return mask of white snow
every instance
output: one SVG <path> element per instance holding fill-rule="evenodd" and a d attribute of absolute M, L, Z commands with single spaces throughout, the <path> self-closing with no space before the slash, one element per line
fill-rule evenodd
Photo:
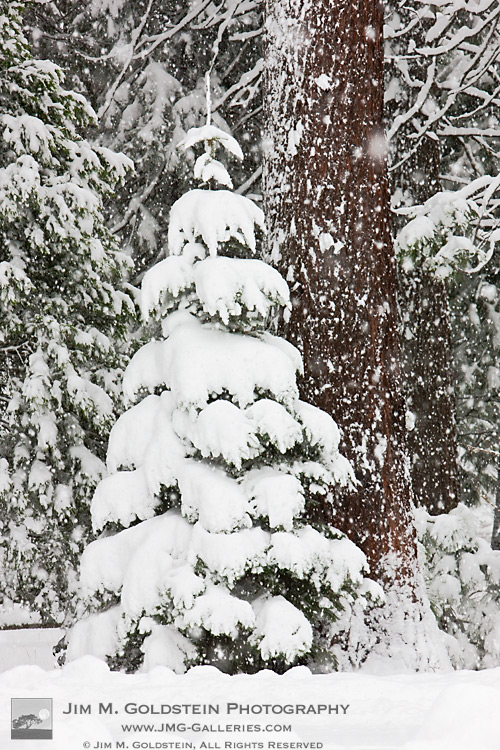
<path fill-rule="evenodd" d="M 327 74 L 323 73 L 320 76 L 315 79 L 315 81 L 318 87 L 323 90 L 328 90 L 332 86 L 330 77 Z"/>
<path fill-rule="evenodd" d="M 434 221 L 428 216 L 424 215 L 420 215 L 413 219 L 403 227 L 398 236 L 398 244 L 402 247 L 410 247 L 423 240 L 429 240 L 433 238 L 436 229 Z"/>
<path fill-rule="evenodd" d="M 179 436 L 190 441 L 200 452 L 203 457 L 220 457 L 237 468 L 241 468 L 242 461 L 258 456 L 262 449 L 256 434 L 256 427 L 248 416 L 249 408 L 244 412 L 231 402 L 224 400 L 218 400 L 211 403 L 200 412 L 196 418 L 181 410 L 175 410 L 173 417 L 173 426 Z"/>
<path fill-rule="evenodd" d="M 226 190 L 209 191 L 197 189 L 184 194 L 172 207 L 168 232 L 168 243 L 171 254 L 180 254 L 185 244 L 202 240 L 208 249 L 210 255 L 216 256 L 219 245 L 233 239 L 249 247 L 253 253 L 256 248 L 255 225 L 265 232 L 264 215 L 261 209 L 250 199 Z"/>
<path fill-rule="evenodd" d="M 113 404 L 109 395 L 99 386 L 93 383 L 89 380 L 78 375 L 72 368 L 67 368 L 67 389 L 75 404 L 84 412 L 88 411 L 95 412 L 99 419 L 105 419 L 110 417 L 113 413 Z"/>
<path fill-rule="evenodd" d="M 188 545 L 192 528 L 190 524 L 178 514 L 172 511 L 163 515 L 148 519 L 139 524 L 116 535 L 99 539 L 89 545 L 82 556 L 81 567 L 81 585 L 83 593 L 104 590 L 118 592 L 127 582 L 129 591 L 134 588 L 134 580 L 138 580 L 137 596 L 140 604 L 144 591 L 141 586 L 156 576 L 155 570 L 164 556 L 176 558 L 181 556 Z M 142 560 L 143 567 L 136 567 L 136 553 Z"/>
<path fill-rule="evenodd" d="M 30 469 L 28 481 L 28 485 L 30 489 L 36 488 L 50 483 L 52 479 L 52 474 L 48 466 L 43 461 L 35 460 Z"/>
<path fill-rule="evenodd" d="M 229 152 L 241 160 L 243 159 L 243 153 L 239 144 L 230 134 L 220 129 L 213 125 L 208 124 L 197 128 L 191 128 L 183 139 L 178 145 L 179 148 L 187 149 L 201 142 L 215 142 L 223 147 Z"/>
<path fill-rule="evenodd" d="M 396 249 L 405 266 L 411 270 L 413 262 L 417 259 L 432 271 L 437 278 L 444 279 L 450 276 L 455 270 L 463 268 L 470 273 L 479 271 L 490 259 L 499 236 L 496 231 L 488 234 L 487 240 L 473 228 L 473 221 L 485 211 L 488 202 L 498 185 L 498 177 L 483 176 L 467 184 L 459 191 L 441 191 L 435 194 L 422 205 L 400 208 L 396 212 L 404 216 L 412 216 L 411 220 L 400 231 L 396 240 Z M 479 193 L 485 189 L 481 210 L 478 204 L 471 196 Z M 488 242 L 489 248 L 483 247 Z"/>
<path fill-rule="evenodd" d="M 22 154 L 27 152 L 37 154 L 40 160 L 48 161 L 52 161 L 51 146 L 53 150 L 55 140 L 53 132 L 54 128 L 45 124 L 42 120 L 37 117 L 25 114 L 15 117 L 8 114 L 3 114 L 0 118 L 0 124 L 4 126 L 3 138 L 10 146 L 16 154 Z"/>
<path fill-rule="evenodd" d="M 171 417 L 174 404 L 171 393 L 165 390 L 160 396 L 150 395 L 122 415 L 111 430 L 107 456 L 107 464 L 110 471 L 115 472 L 120 467 L 136 468 L 143 465 L 148 468 L 148 477 L 155 487 L 161 483 L 169 487 L 175 476 L 175 468 L 186 454 L 186 448 L 172 428 Z"/>
<path fill-rule="evenodd" d="M 305 428 L 307 436 L 312 445 L 319 445 L 326 455 L 338 452 L 340 437 L 340 432 L 333 418 L 326 412 L 308 403 L 299 400 L 294 406 L 295 411 L 298 415 Z"/>
<path fill-rule="evenodd" d="M 230 317 L 240 317 L 243 310 L 255 312 L 258 319 L 266 318 L 273 305 L 289 306 L 289 296 L 288 285 L 279 273 L 269 265 L 259 260 L 222 257 L 210 257 L 194 266 L 194 275 L 197 296 L 206 312 L 211 315 L 218 314 L 226 325 Z"/>
<path fill-rule="evenodd" d="M 198 560 L 202 561 L 210 570 L 213 577 L 217 576 L 232 584 L 246 572 L 261 569 L 266 563 L 270 537 L 269 533 L 258 527 L 249 528 L 229 534 L 219 533 L 210 533 L 198 523 L 193 527 L 191 545 L 189 552 L 190 562 L 194 563 Z"/>
<path fill-rule="evenodd" d="M 0 671 L 12 665 L 13 646 L 20 646 L 26 634 L 38 644 L 30 653 L 30 663 L 0 674 L 0 728 L 3 748 L 14 748 L 16 742 L 9 739 L 11 697 L 52 697 L 54 704 L 54 737 L 50 744 L 53 750 L 72 750 L 89 744 L 125 742 L 130 747 L 156 746 L 157 742 L 192 743 L 195 748 L 244 742 L 283 743 L 322 743 L 323 750 L 497 750 L 500 733 L 500 668 L 476 672 L 401 674 L 378 676 L 361 672 L 313 675 L 304 667 L 294 668 L 281 677 L 267 670 L 254 675 L 226 676 L 213 667 L 198 667 L 181 676 L 164 667 L 153 668 L 150 672 L 131 675 L 109 671 L 105 663 L 93 657 L 81 658 L 62 669 L 47 671 L 35 665 L 49 649 L 44 643 L 48 636 L 53 644 L 59 639 L 54 631 L 2 631 L 0 635 Z M 150 627 L 151 633 L 143 647 L 153 667 L 156 654 L 161 661 L 162 637 L 171 653 L 171 640 L 175 637 L 178 650 L 190 647 L 170 631 L 162 629 L 161 636 Z M 151 713 L 151 707 L 168 711 L 172 705 L 201 705 L 214 704 L 220 712 L 216 715 L 195 715 L 182 708 L 179 715 Z M 91 704 L 91 713 L 85 715 L 68 709 L 70 703 L 72 708 Z M 112 703 L 114 714 L 99 713 L 99 703 Z M 315 713 L 296 713 L 296 705 L 312 706 Z M 23 747 L 35 750 L 35 741 L 24 740 Z M 176 725 L 171 731 L 160 731 L 164 723 Z M 318 706 L 333 706 L 333 712 L 318 711 Z M 291 725 L 291 732 L 282 731 L 283 725 Z M 255 726 L 264 728 L 257 734 Z M 189 727 L 181 732 L 182 723 Z M 271 643 L 272 631 L 266 643 Z"/>
<path fill-rule="evenodd" d="M 172 390 L 179 405 L 184 408 L 204 408 L 213 394 L 221 394 L 225 391 L 229 392 L 240 406 L 244 407 L 252 403 L 258 390 L 272 394 L 276 400 L 286 404 L 298 397 L 296 382 L 296 367 L 290 357 L 290 348 L 277 345 L 276 337 L 264 336 L 260 339 L 213 329 L 202 325 L 194 319 L 176 326 L 165 341 L 150 341 L 135 354 L 126 370 L 123 382 L 123 392 L 130 401 L 142 386 L 152 392 L 157 386 L 164 385 Z"/>
<path fill-rule="evenodd" d="M 192 288 L 204 312 L 211 316 L 219 316 L 226 325 L 231 318 L 239 318 L 245 313 L 258 320 L 265 319 L 274 305 L 289 306 L 289 293 L 287 284 L 278 272 L 265 263 L 259 260 L 231 258 L 218 256 L 207 258 L 193 264 L 197 256 L 204 257 L 204 251 L 199 251 L 202 245 L 191 244 L 188 248 L 184 247 L 182 256 L 170 256 L 157 264 L 145 274 L 142 284 L 141 305 L 143 315 L 146 320 L 160 303 L 171 307 L 175 300 Z"/>
<path fill-rule="evenodd" d="M 194 176 L 195 178 L 207 183 L 212 179 L 222 185 L 231 189 L 233 185 L 231 178 L 223 164 L 211 157 L 210 153 L 204 153 L 196 160 L 194 168 Z"/>
<path fill-rule="evenodd" d="M 246 415 L 255 423 L 258 434 L 267 439 L 283 454 L 303 439 L 303 429 L 301 424 L 291 416 L 289 412 L 280 404 L 269 399 L 260 399 L 250 406 L 245 411 Z"/>
<path fill-rule="evenodd" d="M 199 520 L 203 527 L 209 532 L 230 532 L 242 527 L 251 526 L 251 521 L 247 514 L 247 500 L 245 495 L 237 481 L 228 476 L 226 472 L 214 466 L 192 460 L 186 462 L 179 474 L 178 482 L 182 501 L 181 507 L 184 517 L 193 522 Z"/>
<path fill-rule="evenodd" d="M 67 653 L 68 662 L 79 656 L 87 648 L 91 654 L 99 659 L 105 660 L 107 654 L 112 652 L 116 647 L 117 641 L 117 637 L 116 633 L 121 615 L 119 607 L 113 607 L 108 610 L 76 623 L 72 632 L 72 638 Z"/>
<path fill-rule="evenodd" d="M 170 256 L 158 263 L 146 272 L 143 278 L 141 286 L 141 308 L 144 319 L 148 318 L 151 311 L 163 298 L 166 291 L 174 298 L 178 298 L 180 294 L 194 283 L 192 263 L 184 256 Z"/>
<path fill-rule="evenodd" d="M 255 604 L 257 614 L 255 639 L 260 640 L 259 647 L 263 658 L 275 657 L 284 654 L 290 661 L 296 656 L 306 652 L 310 649 L 313 636 L 311 625 L 302 612 L 281 596 L 275 597 L 264 597 Z"/>
<path fill-rule="evenodd" d="M 270 560 L 281 568 L 289 570 L 299 578 L 306 578 L 319 589 L 322 581 L 327 580 L 334 591 L 338 591 L 343 583 L 347 574 L 353 582 L 362 583 L 361 571 L 367 567 L 364 555 L 359 548 L 347 539 L 336 539 L 330 540 L 311 527 L 307 526 L 295 532 L 279 532 L 272 534 L 269 555 Z"/>
<path fill-rule="evenodd" d="M 245 488 L 251 499 L 251 505 L 254 517 L 267 519 L 272 529 L 282 527 L 286 530 L 292 530 L 293 520 L 304 508 L 304 499 L 302 485 L 296 477 L 273 468 L 264 467 L 259 469 L 254 469 L 247 473 L 244 482 Z"/>
<path fill-rule="evenodd" d="M 193 658 L 195 654 L 195 650 L 193 644 L 185 637 L 180 634 L 175 628 L 167 626 L 159 626 L 149 618 L 142 618 L 141 623 L 144 628 L 150 633 L 146 638 L 141 648 L 144 654 L 144 667 L 148 670 L 152 669 L 159 665 L 165 665 L 170 657 L 169 668 L 178 673 L 184 672 L 184 665 L 186 658 Z M 178 659 L 172 659 L 172 654 L 178 654 Z"/>
<path fill-rule="evenodd" d="M 231 595 L 224 586 L 211 584 L 206 592 L 197 598 L 192 608 L 185 613 L 184 620 L 187 625 L 199 626 L 201 624 L 216 635 L 224 634 L 236 638 L 238 626 L 252 628 L 255 623 L 254 611 L 249 603 Z"/>
<path fill-rule="evenodd" d="M 91 506 L 93 527 L 95 531 L 101 530 L 107 523 L 119 523 L 124 527 L 129 527 L 132 522 L 137 519 L 143 520 L 153 516 L 155 508 L 158 504 L 154 494 L 148 486 L 148 479 L 143 469 L 140 468 L 132 471 L 121 471 L 104 478 L 98 486 L 93 497 Z"/>
<path fill-rule="evenodd" d="M 291 127 L 288 133 L 288 138 L 287 151 L 290 156 L 295 156 L 299 150 L 297 148 L 300 142 L 302 135 L 304 131 L 304 126 L 301 119 L 299 120 L 295 127 Z"/>
<path fill-rule="evenodd" d="M 0 673 L 23 664 L 35 664 L 44 669 L 54 669 L 55 661 L 52 650 L 56 643 L 62 638 L 64 631 L 60 629 L 34 627 L 21 629 L 0 630 Z M 9 620 L 11 624 L 14 620 L 13 613 L 11 609 Z M 25 622 L 28 622 L 26 618 L 18 617 Z M 2 722 L 0 732 L 5 726 Z M 0 616 L 0 622 L 4 618 Z"/>

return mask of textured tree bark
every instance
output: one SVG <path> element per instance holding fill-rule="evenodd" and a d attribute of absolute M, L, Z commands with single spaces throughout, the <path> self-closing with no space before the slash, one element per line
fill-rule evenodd
<path fill-rule="evenodd" d="M 422 505 L 432 514 L 450 512 L 458 503 L 457 473 L 458 475 L 455 405 L 451 353 L 451 338 L 449 300 L 446 284 L 438 280 L 428 271 L 420 269 L 401 279 L 402 292 L 401 303 L 407 336 L 404 346 L 408 406 L 414 416 L 414 426 L 408 435 L 408 444 L 412 461 L 411 468 L 413 487 L 417 504 Z"/>
<path fill-rule="evenodd" d="M 405 411 L 398 332 L 397 273 L 390 228 L 389 193 L 383 124 L 383 6 L 375 0 L 267 0 L 267 40 L 265 93 L 266 121 L 264 187 L 271 259 L 289 280 L 294 308 L 283 324 L 283 333 L 304 353 L 305 374 L 301 384 L 302 397 L 329 412 L 343 429 L 342 451 L 353 462 L 359 483 L 356 491 L 337 493 L 329 520 L 363 548 L 378 580 L 412 584 L 416 568 L 416 544 L 411 512 L 412 497 L 406 452 Z"/>
<path fill-rule="evenodd" d="M 405 383 L 408 406 L 414 416 L 414 426 L 408 437 L 413 487 L 416 503 L 423 506 L 432 514 L 448 512 L 458 504 L 458 472 L 457 439 L 449 298 L 447 284 L 423 268 L 416 268 L 411 271 L 400 273 L 400 301 L 404 323 L 403 350 L 406 373 Z M 440 178 L 440 143 L 428 138 L 423 141 L 415 155 L 394 176 L 394 184 L 412 197 L 415 203 L 422 204 L 442 188 Z M 405 152 L 404 135 L 401 135 L 396 151 Z"/>

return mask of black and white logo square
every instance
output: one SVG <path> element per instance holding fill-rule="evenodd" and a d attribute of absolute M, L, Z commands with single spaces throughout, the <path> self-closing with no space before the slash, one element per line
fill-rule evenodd
<path fill-rule="evenodd" d="M 15 740 L 30 739 L 48 740 L 52 738 L 53 734 L 52 721 L 53 715 L 52 698 L 11 698 L 11 739 Z"/>

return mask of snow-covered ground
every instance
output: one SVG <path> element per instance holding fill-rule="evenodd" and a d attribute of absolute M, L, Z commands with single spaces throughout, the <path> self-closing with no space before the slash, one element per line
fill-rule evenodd
<path fill-rule="evenodd" d="M 55 645 L 63 635 L 63 631 L 57 629 L 27 628 L 26 629 L 6 630 L 0 631 L 0 673 L 23 664 L 37 665 L 48 670 L 52 669 L 55 661 L 52 650 Z"/>
<path fill-rule="evenodd" d="M 44 670 L 37 665 L 21 666 L 0 673 L 0 748 L 20 747 L 10 737 L 10 698 L 53 698 L 54 712 L 52 750 L 67 750 L 107 748 L 174 748 L 184 750 L 383 750 L 497 750 L 500 746 L 500 668 L 478 672 L 377 676 L 364 673 L 351 674 L 311 675 L 306 668 L 295 668 L 282 677 L 266 671 L 254 676 L 227 676 L 210 667 L 197 667 L 181 677 L 159 666 L 147 674 L 128 675 L 110 672 L 104 662 L 86 656 L 62 669 Z M 50 641 L 57 641 L 56 631 L 29 630 L 0 632 L 0 664 L 4 670 L 24 649 L 32 661 L 46 662 L 50 655 Z M 22 750 L 40 750 L 39 740 L 23 740 Z M 194 713 L 192 706 L 213 706 L 218 713 Z M 132 713 L 134 706 L 141 706 L 140 712 Z M 173 707 L 179 705 L 181 713 L 174 713 Z"/>

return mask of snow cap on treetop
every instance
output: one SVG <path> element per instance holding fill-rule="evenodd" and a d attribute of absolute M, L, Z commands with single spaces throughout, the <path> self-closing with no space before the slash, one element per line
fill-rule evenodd
<path fill-rule="evenodd" d="M 265 224 L 263 211 L 252 201 L 244 196 L 225 190 L 206 190 L 194 189 L 185 194 L 172 205 L 168 234 L 168 247 L 170 255 L 180 255 L 194 244 L 198 246 L 200 240 L 207 249 L 210 256 L 217 256 L 220 246 L 231 241 L 235 241 L 255 253 L 256 247 L 255 226 L 265 233 Z M 232 181 L 223 164 L 213 158 L 214 143 L 219 143 L 231 153 L 239 158 L 243 157 L 240 146 L 233 137 L 213 125 L 207 124 L 201 127 L 191 129 L 177 146 L 186 149 L 204 141 L 207 149 L 196 161 L 193 174 L 204 183 L 213 180 L 226 187 L 232 187 Z"/>
<path fill-rule="evenodd" d="M 201 142 L 206 142 L 212 144 L 215 142 L 220 145 L 240 160 L 243 160 L 243 154 L 240 146 L 234 137 L 213 125 L 206 124 L 206 125 L 196 128 L 189 129 L 184 139 L 179 142 L 178 147 L 186 150 Z"/>

